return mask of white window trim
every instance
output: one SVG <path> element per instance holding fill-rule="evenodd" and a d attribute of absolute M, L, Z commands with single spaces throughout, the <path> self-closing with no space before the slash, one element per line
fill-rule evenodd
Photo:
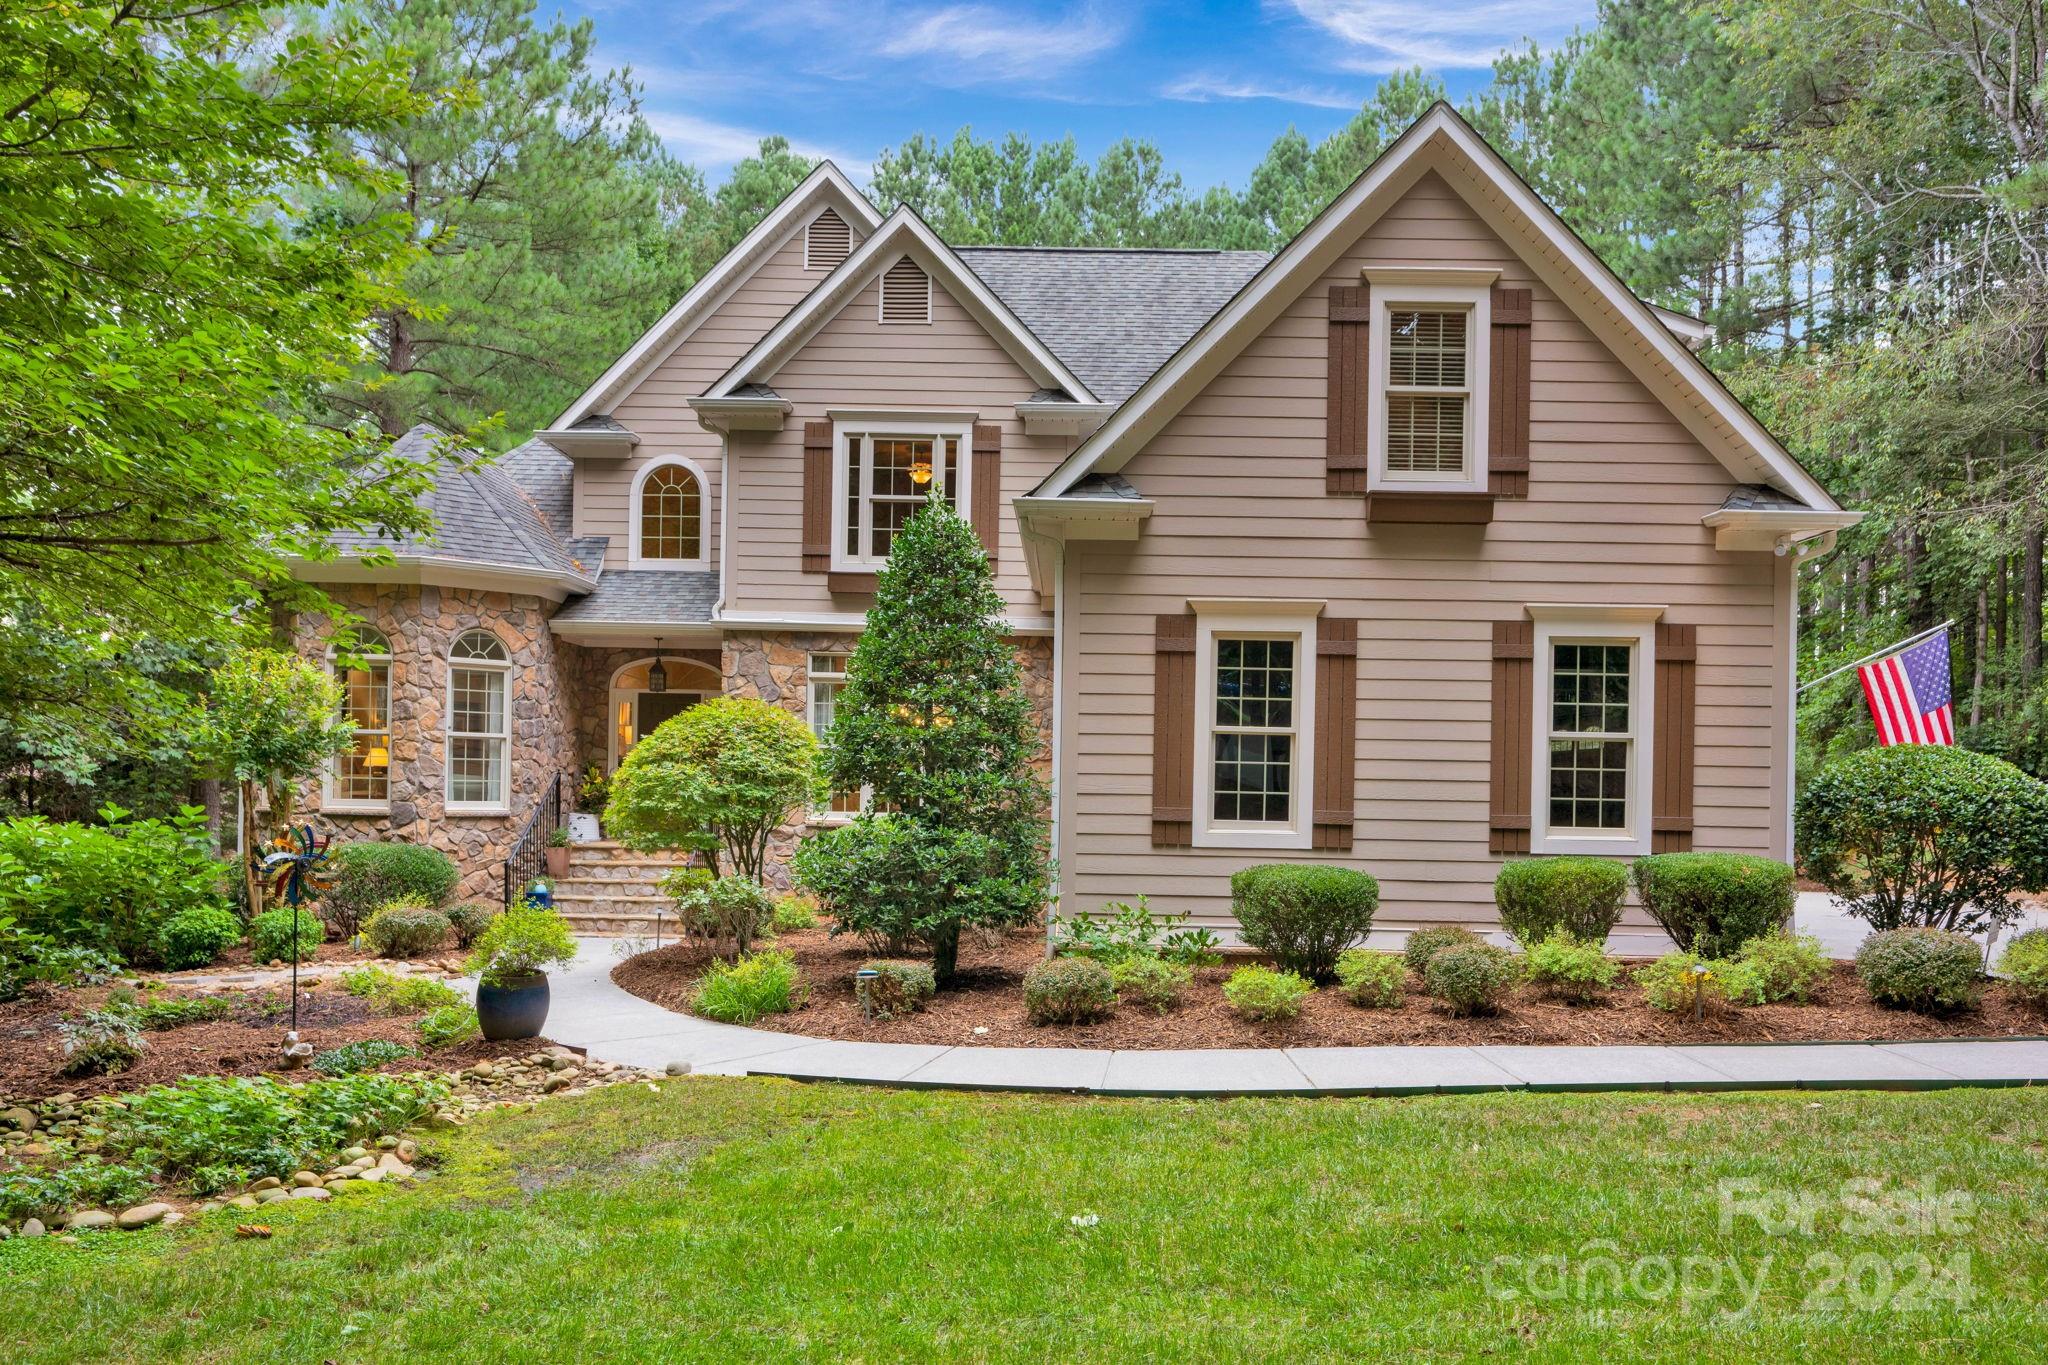
<path fill-rule="evenodd" d="M 1531 852 L 1538 854 L 1643 855 L 1652 852 L 1651 795 L 1654 781 L 1655 717 L 1655 622 L 1662 609 L 1587 609 L 1578 615 L 1531 608 L 1535 621 L 1532 733 Z M 1611 834 L 1551 833 L 1548 818 L 1549 754 L 1553 651 L 1555 643 L 1621 643 L 1633 646 L 1630 709 L 1632 752 L 1627 830 Z"/>
<path fill-rule="evenodd" d="M 838 649 L 808 651 L 806 658 L 805 701 L 805 718 L 807 725 L 812 725 L 816 698 L 815 687 L 821 678 L 843 688 L 847 679 L 844 664 L 837 672 L 818 673 L 811 668 L 811 661 L 817 657 L 842 654 Z M 831 810 L 828 804 L 812 808 L 808 815 L 809 824 L 823 826 L 845 824 L 855 818 L 855 812 L 839 812 Z M 864 785 L 860 792 L 860 809 L 865 812 L 873 797 L 872 787 Z M 822 746 L 823 740 L 813 725 L 812 731 Z M 851 649 L 845 651 L 845 660 L 850 661 Z"/>
<path fill-rule="evenodd" d="M 629 526 L 628 567 L 691 570 L 709 569 L 710 557 L 709 547 L 711 520 L 708 479 L 702 467 L 689 457 L 678 454 L 666 454 L 652 461 L 639 471 L 632 483 L 628 506 Z M 694 558 L 657 558 L 642 554 L 642 519 L 641 497 L 647 482 L 658 470 L 677 466 L 690 473 L 697 481 L 700 502 L 699 523 L 699 554 Z"/>
<path fill-rule="evenodd" d="M 1450 284 L 1395 281 L 1382 284 L 1374 271 L 1367 274 L 1375 280 L 1369 293 L 1373 314 L 1368 333 L 1368 352 L 1371 374 L 1368 402 L 1368 488 L 1393 492 L 1484 493 L 1488 486 L 1487 458 L 1489 411 L 1491 284 Z M 1407 308 L 1440 309 L 1460 306 L 1468 311 L 1467 344 L 1467 408 L 1465 476 L 1459 479 L 1388 473 L 1387 464 L 1388 391 L 1390 367 L 1391 311 Z"/>
<path fill-rule="evenodd" d="M 389 814 L 391 770 L 388 757 L 385 771 L 387 796 L 384 800 L 343 799 L 335 796 L 335 766 L 340 756 L 334 754 L 322 767 L 321 813 L 380 815 Z M 388 755 L 391 748 L 391 716 L 390 712 L 392 656 L 389 652 L 389 638 L 380 631 L 379 635 L 385 639 L 385 652 L 356 655 L 367 664 L 382 664 L 386 671 L 386 690 L 385 745 Z M 326 661 L 331 676 L 345 685 L 344 672 L 339 666 L 338 650 L 336 644 L 330 644 L 326 652 Z"/>
<path fill-rule="evenodd" d="M 1193 843 L 1194 847 L 1250 849 L 1309 849 L 1312 845 L 1317 620 L 1322 603 L 1209 600 L 1194 604 L 1197 614 L 1194 816 Z M 1219 823 L 1212 818 L 1216 644 L 1217 636 L 1291 638 L 1295 641 L 1295 750 L 1290 801 L 1292 818 L 1286 825 Z"/>
<path fill-rule="evenodd" d="M 454 658 L 451 644 L 443 690 L 444 740 L 443 786 L 444 812 L 451 816 L 509 816 L 513 758 L 510 738 L 513 704 L 511 684 L 512 663 L 508 657 L 505 661 Z M 459 669 L 498 672 L 504 689 L 503 729 L 492 733 L 465 732 L 460 735 L 453 731 L 453 673 Z M 504 761 L 500 768 L 502 788 L 498 801 L 458 802 L 452 799 L 454 741 L 458 738 L 495 739 L 503 745 Z M 457 641 L 474 632 L 466 629 L 457 635 Z M 500 648 L 506 648 L 500 638 Z"/>
<path fill-rule="evenodd" d="M 963 517 L 971 510 L 972 422 L 953 421 L 905 420 L 882 414 L 868 416 L 834 413 L 831 568 L 851 572 L 874 572 L 886 565 L 886 557 L 850 556 L 846 553 L 848 488 L 847 483 L 848 443 L 852 436 L 931 438 L 935 443 L 948 438 L 957 439 L 959 452 L 958 486 L 952 503 Z M 863 534 L 862 545 L 870 543 Z M 869 504 L 863 497 L 863 509 Z"/>

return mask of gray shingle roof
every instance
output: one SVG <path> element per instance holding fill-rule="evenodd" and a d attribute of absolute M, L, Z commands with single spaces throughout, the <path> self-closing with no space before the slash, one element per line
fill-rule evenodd
<path fill-rule="evenodd" d="M 472 452 L 456 450 L 439 457 L 436 481 L 419 502 L 436 516 L 437 528 L 426 535 L 398 538 L 350 533 L 336 536 L 335 549 L 345 557 L 380 548 L 399 556 L 481 566 L 505 567 L 589 578 L 537 504 L 505 470 L 495 466 L 465 467 L 477 457 Z M 391 453 L 419 463 L 436 461 L 440 431 L 423 423 L 397 438 Z"/>
<path fill-rule="evenodd" d="M 604 575 L 593 592 L 569 604 L 553 618 L 555 623 L 609 623 L 658 625 L 708 622 L 719 593 L 718 573 L 712 571 L 636 570 L 620 570 Z"/>
<path fill-rule="evenodd" d="M 1724 510 L 1760 511 L 1811 510 L 1807 504 L 1766 485 L 1740 485 L 1729 494 L 1722 505 Z"/>
<path fill-rule="evenodd" d="M 1093 473 L 1084 477 L 1062 496 L 1073 498 L 1085 498 L 1105 500 L 1143 501 L 1143 496 L 1138 489 L 1119 473 Z"/>
<path fill-rule="evenodd" d="M 510 477 L 539 508 L 557 535 L 566 537 L 572 529 L 572 492 L 573 466 L 569 458 L 544 440 L 532 439 L 499 457 L 496 467 Z"/>
<path fill-rule="evenodd" d="M 1269 260 L 1265 253 L 1250 251 L 989 247 L 962 247 L 957 253 L 1022 322 L 1105 402 L 1121 403 L 1170 357 Z"/>

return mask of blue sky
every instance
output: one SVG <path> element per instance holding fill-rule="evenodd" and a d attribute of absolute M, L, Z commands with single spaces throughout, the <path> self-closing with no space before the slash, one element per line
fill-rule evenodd
<path fill-rule="evenodd" d="M 1484 84 L 1491 55 L 1527 36 L 1547 45 L 1592 18 L 1593 0 L 1270 0 L 1263 3 L 1071 3 L 1010 0 L 562 0 L 563 15 L 592 17 L 602 64 L 631 67 L 644 85 L 648 117 L 673 151 L 717 179 L 765 133 L 781 132 L 806 153 L 831 156 L 862 181 L 878 151 L 920 131 L 947 137 L 964 124 L 986 138 L 1017 130 L 1039 141 L 1071 133 L 1090 159 L 1120 136 L 1150 138 L 1190 186 L 1242 185 L 1251 167 L 1290 122 L 1317 139 L 1343 123 L 1388 71 L 1419 64 L 1445 81 L 1454 98 Z"/>

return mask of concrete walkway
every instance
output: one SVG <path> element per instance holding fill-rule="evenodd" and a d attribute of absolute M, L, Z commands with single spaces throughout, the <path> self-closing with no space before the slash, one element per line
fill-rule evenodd
<path fill-rule="evenodd" d="M 2048 1040 L 1852 1044 L 1560 1047 L 1373 1047 L 1181 1051 L 979 1047 L 832 1041 L 724 1025 L 663 1009 L 620 990 L 608 976 L 625 947 L 621 940 L 584 938 L 575 964 L 551 975 L 552 1003 L 546 1034 L 601 1060 L 656 1068 L 682 1061 L 700 1073 L 775 1076 L 913 1087 L 1064 1092 L 1135 1096 L 1296 1095 L 1400 1095 L 1489 1091 L 1694 1090 L 1872 1088 L 1907 1089 L 2048 1083 Z"/>

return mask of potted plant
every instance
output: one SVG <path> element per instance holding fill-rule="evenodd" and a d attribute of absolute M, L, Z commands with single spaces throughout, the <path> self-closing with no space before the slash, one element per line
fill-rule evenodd
<path fill-rule="evenodd" d="M 513 907 L 493 920 L 478 938 L 467 967 L 477 977 L 476 1008 L 483 1037 L 492 1041 L 538 1037 L 547 1017 L 550 1000 L 546 965 L 573 961 L 577 951 L 567 923 L 554 909 L 529 903 Z"/>
<path fill-rule="evenodd" d="M 546 865 L 550 876 L 558 879 L 565 876 L 569 869 L 570 845 L 570 831 L 565 827 L 558 827 L 549 834 L 546 849 Z"/>

